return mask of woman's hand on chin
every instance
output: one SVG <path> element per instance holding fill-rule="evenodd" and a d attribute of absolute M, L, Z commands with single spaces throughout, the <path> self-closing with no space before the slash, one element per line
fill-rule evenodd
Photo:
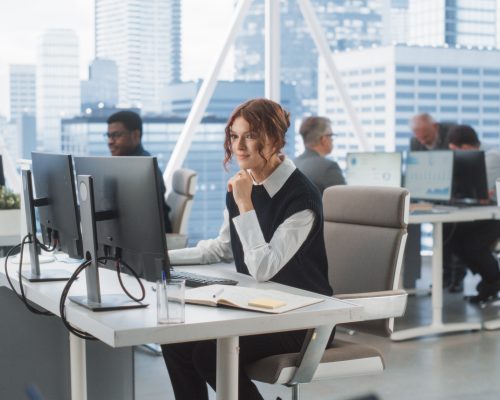
<path fill-rule="evenodd" d="M 252 178 L 248 172 L 244 170 L 241 170 L 236 174 L 228 181 L 228 185 L 227 187 L 228 191 L 233 193 L 234 199 L 239 209 L 240 213 L 243 213 L 254 209 L 253 204 L 251 200 L 251 194 L 252 190 L 253 182 Z"/>

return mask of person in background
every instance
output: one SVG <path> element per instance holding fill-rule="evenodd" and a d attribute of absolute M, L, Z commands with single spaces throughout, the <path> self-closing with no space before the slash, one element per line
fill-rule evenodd
<path fill-rule="evenodd" d="M 233 111 L 225 129 L 225 165 L 234 157 L 241 170 L 228 181 L 223 224 L 217 238 L 199 242 L 196 247 L 169 251 L 169 257 L 172 264 L 198 263 L 205 264 L 233 260 L 237 271 L 249 275 L 259 282 L 272 281 L 326 295 L 333 294 L 328 279 L 328 267 L 323 232 L 323 218 L 321 197 L 317 188 L 297 169 L 292 161 L 281 153 L 285 143 L 285 134 L 290 125 L 290 115 L 279 104 L 267 99 L 253 99 L 242 104 Z M 207 383 L 216 391 L 216 340 L 164 345 L 162 351 L 177 400 L 208 400 Z M 300 351 L 306 330 L 241 337 L 239 343 L 239 400 L 263 399 L 255 385 L 246 375 L 244 365 L 270 355 Z"/>
<path fill-rule="evenodd" d="M 500 238 L 500 221 L 490 220 L 456 223 L 452 235 L 449 239 L 451 249 L 470 269 L 473 273 L 477 273 L 481 276 L 481 280 L 477 286 L 478 295 L 470 297 L 471 302 L 483 302 L 497 295 L 500 290 L 500 272 L 498 263 L 492 252 L 492 248 Z M 458 125 L 450 129 L 448 136 L 450 150 L 481 150 L 481 144 L 475 130 L 467 125 Z M 485 152 L 488 187 L 493 190 L 489 194 L 494 195 L 495 180 L 500 177 L 500 152 L 493 149 Z"/>
<path fill-rule="evenodd" d="M 496 179 L 500 178 L 500 148 L 483 148 L 475 131 L 471 126 L 465 125 L 458 125 L 451 129 L 448 136 L 449 146 L 450 150 L 484 150 L 488 189 L 490 200 L 496 200 Z"/>
<path fill-rule="evenodd" d="M 107 120 L 108 128 L 107 133 L 104 134 L 107 139 L 109 149 L 112 156 L 151 156 L 151 154 L 142 147 L 142 119 L 138 114 L 132 111 L 124 110 L 112 114 Z M 157 172 L 160 179 L 160 189 L 162 194 L 164 215 L 165 233 L 171 233 L 172 229 L 169 216 L 170 208 L 166 203 L 165 198 L 166 189 L 159 166 Z"/>
<path fill-rule="evenodd" d="M 329 186 L 338 185 L 342 185 L 346 183 L 339 165 L 335 161 L 325 158 L 333 149 L 333 140 L 334 134 L 331 128 L 331 123 L 329 118 L 313 116 L 305 119 L 302 123 L 299 131 L 303 139 L 305 150 L 301 155 L 295 158 L 294 162 L 298 169 L 312 181 L 317 186 L 321 193 Z"/>
<path fill-rule="evenodd" d="M 429 113 L 422 113 L 414 116 L 410 124 L 413 135 L 410 141 L 410 151 L 418 151 L 449 150 L 448 143 L 448 132 L 456 124 L 450 123 L 438 123 Z M 452 251 L 447 246 L 447 239 L 451 233 L 452 229 L 452 224 L 443 224 L 443 287 L 448 289 L 450 293 L 463 292 L 463 281 L 466 274 L 467 267 L 461 262 L 453 257 Z M 415 242 L 420 242 L 420 226 L 416 225 L 409 228 L 409 236 L 405 264 L 420 264 L 420 245 Z"/>
<path fill-rule="evenodd" d="M 410 150 L 413 151 L 438 150 L 448 150 L 448 141 L 447 136 L 449 129 L 455 124 L 447 123 L 438 123 L 427 113 L 422 113 L 414 116 L 411 121 L 411 129 L 413 133 L 413 136 L 410 140 Z"/>

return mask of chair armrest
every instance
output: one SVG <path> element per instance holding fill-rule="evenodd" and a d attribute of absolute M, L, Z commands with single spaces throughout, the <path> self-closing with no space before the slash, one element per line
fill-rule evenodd
<path fill-rule="evenodd" d="M 333 297 L 343 300 L 347 300 L 352 303 L 362 306 L 363 308 L 358 321 L 363 321 L 383 319 L 402 316 L 405 310 L 407 301 L 407 293 L 403 290 L 392 290 L 386 291 L 337 295 Z M 292 385 L 310 382 L 319 364 L 323 354 L 333 326 L 322 326 L 308 331 L 301 351 L 297 368 L 293 377 L 287 384 Z"/>
<path fill-rule="evenodd" d="M 350 302 L 363 307 L 359 321 L 364 321 L 398 317 L 404 315 L 407 302 L 407 293 L 403 290 L 391 290 L 389 291 L 385 291 L 362 293 L 345 294 L 335 295 L 334 297 L 343 300 L 347 300 Z"/>
<path fill-rule="evenodd" d="M 335 325 L 327 325 L 309 329 L 304 340 L 297 364 L 296 370 L 291 380 L 286 385 L 291 386 L 302 383 L 309 383 L 314 375 L 323 355 L 333 329 Z"/>

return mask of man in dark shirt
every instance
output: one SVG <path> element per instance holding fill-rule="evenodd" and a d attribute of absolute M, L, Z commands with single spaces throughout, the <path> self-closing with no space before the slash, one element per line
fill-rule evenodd
<path fill-rule="evenodd" d="M 305 119 L 302 123 L 299 131 L 303 139 L 305 147 L 305 151 L 294 160 L 296 167 L 310 180 L 317 186 L 321 193 L 329 186 L 345 184 L 345 180 L 339 166 L 336 162 L 325 157 L 333 150 L 333 135 L 330 119 L 323 117 L 316 117 L 312 116 Z"/>
<path fill-rule="evenodd" d="M 411 121 L 411 129 L 414 135 L 410 141 L 410 151 L 417 151 L 449 150 L 448 132 L 456 124 L 450 123 L 437 123 L 429 113 L 422 113 L 413 117 Z M 460 260 L 456 259 L 453 255 L 447 239 L 451 236 L 453 229 L 453 224 L 443 224 L 443 239 L 444 244 L 443 253 L 443 287 L 447 287 L 450 292 L 459 292 L 463 291 L 463 280 L 466 274 L 466 267 Z M 408 248 L 420 252 L 420 246 L 415 242 L 420 240 L 420 227 L 417 224 L 409 229 L 409 239 Z M 415 258 L 411 251 L 407 251 L 406 262 L 411 264 L 416 260 L 410 261 L 411 258 Z M 421 256 L 418 255 L 418 261 Z"/>
<path fill-rule="evenodd" d="M 106 135 L 108 142 L 108 147 L 112 156 L 152 156 L 149 152 L 144 149 L 141 142 L 142 138 L 142 119 L 137 113 L 130 111 L 120 111 L 111 115 L 107 120 L 108 128 Z M 161 172 L 158 166 L 158 175 L 160 178 L 160 189 L 164 200 L 163 202 L 165 229 L 166 233 L 171 233 L 172 231 L 169 215 L 170 208 L 165 201 L 165 195 L 166 189 Z"/>

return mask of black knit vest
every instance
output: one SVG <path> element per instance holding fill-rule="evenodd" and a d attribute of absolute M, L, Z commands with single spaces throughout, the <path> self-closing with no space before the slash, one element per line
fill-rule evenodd
<path fill-rule="evenodd" d="M 323 217 L 321 196 L 318 190 L 297 168 L 291 175 L 280 190 L 271 198 L 263 185 L 253 185 L 251 199 L 265 240 L 269 243 L 277 228 L 289 217 L 298 212 L 309 208 L 315 215 L 314 225 L 305 241 L 296 253 L 288 262 L 271 280 L 275 282 L 327 295 L 332 295 L 332 290 L 328 281 L 328 267 L 323 232 Z M 240 214 L 231 192 L 227 192 L 226 203 L 230 218 L 230 230 L 232 249 L 237 271 L 241 273 L 250 274 L 244 261 L 244 255 L 242 245 L 232 221 L 234 217 Z"/>

